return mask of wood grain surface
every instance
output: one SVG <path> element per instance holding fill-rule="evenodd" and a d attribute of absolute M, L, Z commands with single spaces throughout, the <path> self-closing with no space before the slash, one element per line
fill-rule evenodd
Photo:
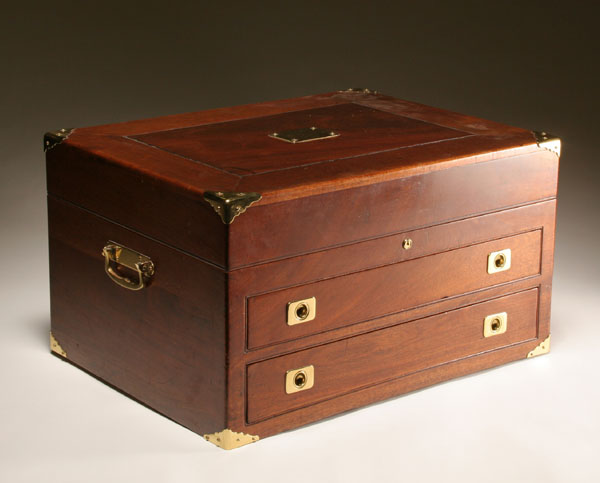
<path fill-rule="evenodd" d="M 292 339 L 299 339 L 315 333 L 350 325 L 428 303 L 433 303 L 442 299 L 539 274 L 541 253 L 541 230 L 531 232 L 441 253 L 421 258 L 342 276 L 249 298 L 247 304 L 248 345 L 250 349 Z M 308 322 L 291 326 L 287 325 L 287 303 L 307 299 L 316 296 L 316 318 Z M 488 255 L 493 252 L 511 248 L 512 258 L 511 269 L 491 274 L 487 272 Z"/>
<path fill-rule="evenodd" d="M 470 215 L 502 209 L 550 197 L 556 192 L 556 157 L 536 145 L 532 132 L 379 95 L 346 92 L 324 94 L 289 100 L 103 126 L 75 129 L 68 139 L 47 152 L 47 177 L 49 193 L 226 269 L 233 268 L 433 224 Z M 205 190 L 260 192 L 263 198 L 227 227 L 203 198 Z M 294 145 L 267 137 L 274 124 L 299 127 L 314 118 L 342 127 L 338 138 Z M 483 168 L 434 174 L 447 168 L 481 164 Z M 502 158 L 512 159 L 502 170 L 493 161 Z M 415 209 L 416 196 L 424 202 L 423 208 Z M 476 197 L 480 203 L 468 206 Z M 320 210 L 315 214 L 313 202 Z"/>
<path fill-rule="evenodd" d="M 308 405 L 418 371 L 452 361 L 536 338 L 537 328 L 537 288 L 500 298 L 442 314 L 334 342 L 329 344 L 249 365 L 247 371 L 247 416 L 249 424 Z M 306 390 L 286 395 L 285 382 L 286 371 L 304 367 L 314 365 L 314 386 Z M 501 312 L 507 312 L 507 329 L 505 333 L 485 338 L 483 334 L 483 323 L 486 316 Z"/>
<path fill-rule="evenodd" d="M 51 318 L 52 333 L 66 352 L 68 360 L 81 367 L 159 412 L 201 434 L 223 430 L 225 422 L 225 278 L 223 272 L 196 259 L 108 222 L 69 204 L 49 197 Z M 102 249 L 108 240 L 114 241 L 151 257 L 157 270 L 149 286 L 139 291 L 128 290 L 115 284 L 105 273 Z"/>
<path fill-rule="evenodd" d="M 336 92 L 314 96 L 74 130 L 68 139 L 47 152 L 52 332 L 72 363 L 201 435 L 228 429 L 263 437 L 455 377 L 522 358 L 549 335 L 558 167 L 558 156 L 538 146 L 530 131 L 371 93 Z M 104 271 L 102 248 L 110 239 L 151 257 L 157 269 L 150 285 L 137 293 L 113 284 Z M 206 190 L 259 192 L 263 197 L 227 226 L 203 197 Z M 340 131 L 337 138 L 294 145 L 267 137 L 271 131 L 304 127 L 308 124 Z M 311 363 L 316 367 L 315 387 L 290 396 L 282 390 L 285 371 Z M 286 302 L 316 296 L 317 319 L 290 328 L 285 322 Z M 500 336 L 482 338 L 483 316 L 506 311 L 509 315 L 509 330 Z M 488 253 L 507 248 L 512 249 L 512 269 L 491 275 L 486 272 Z M 414 242 L 408 251 L 401 247 L 406 237 Z"/>

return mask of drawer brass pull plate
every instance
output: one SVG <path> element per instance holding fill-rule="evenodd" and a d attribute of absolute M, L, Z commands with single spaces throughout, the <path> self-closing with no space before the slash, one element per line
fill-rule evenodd
<path fill-rule="evenodd" d="M 504 249 L 504 250 L 493 252 L 488 255 L 488 261 L 487 270 L 489 274 L 491 274 L 508 270 L 511 266 L 511 249 Z"/>
<path fill-rule="evenodd" d="M 140 253 L 111 241 L 109 241 L 102 250 L 102 254 L 105 258 L 105 272 L 111 280 L 120 286 L 130 290 L 140 290 L 147 286 L 148 283 L 154 274 L 154 264 L 149 257 Z M 121 273 L 119 267 L 123 267 L 135 273 L 134 277 Z"/>
<path fill-rule="evenodd" d="M 311 365 L 296 369 L 287 371 L 285 381 L 285 389 L 287 394 L 298 392 L 312 388 L 314 384 L 314 366 Z"/>
<path fill-rule="evenodd" d="M 315 296 L 310 298 L 288 303 L 287 306 L 287 323 L 289 326 L 307 322 L 313 320 L 316 315 L 316 300 Z"/>
<path fill-rule="evenodd" d="M 489 337 L 505 333 L 507 329 L 507 312 L 503 312 L 486 316 L 484 320 L 484 337 Z"/>

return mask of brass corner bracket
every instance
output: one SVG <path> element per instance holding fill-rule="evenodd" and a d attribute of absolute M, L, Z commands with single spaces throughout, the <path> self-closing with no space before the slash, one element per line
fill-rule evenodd
<path fill-rule="evenodd" d="M 556 154 L 560 157 L 561 153 L 561 139 L 557 136 L 544 132 L 533 131 L 534 136 L 538 147 L 548 150 Z"/>
<path fill-rule="evenodd" d="M 45 133 L 43 139 L 43 146 L 45 152 L 51 149 L 55 146 L 66 140 L 69 136 L 74 130 L 73 128 L 65 128 L 55 131 L 50 131 Z"/>
<path fill-rule="evenodd" d="M 262 198 L 261 194 L 253 192 L 244 193 L 238 192 L 206 191 L 204 194 L 204 198 L 215 210 L 225 224 L 231 224 L 236 217 L 247 210 L 248 207 Z"/>
<path fill-rule="evenodd" d="M 550 350 L 550 343 L 551 337 L 550 335 L 531 351 L 528 353 L 527 358 L 531 358 L 540 355 L 548 353 Z"/>
<path fill-rule="evenodd" d="M 205 440 L 210 442 L 221 448 L 228 450 L 234 449 L 259 440 L 259 436 L 246 434 L 241 432 L 235 432 L 229 429 L 224 429 L 223 431 L 204 435 Z"/>
<path fill-rule="evenodd" d="M 345 90 L 341 90 L 338 92 L 343 93 L 350 93 L 355 92 L 353 93 L 373 94 L 377 94 L 378 92 L 377 90 L 373 90 L 368 88 L 356 87 L 352 88 L 349 88 Z"/>
<path fill-rule="evenodd" d="M 50 334 L 50 346 L 51 352 L 53 352 L 67 359 L 67 355 L 53 335 L 51 331 Z"/>

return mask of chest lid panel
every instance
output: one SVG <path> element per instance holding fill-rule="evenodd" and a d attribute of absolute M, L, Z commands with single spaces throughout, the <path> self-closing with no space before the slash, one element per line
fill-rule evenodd
<path fill-rule="evenodd" d="M 236 176 L 244 177 L 281 170 L 297 168 L 344 158 L 361 156 L 413 146 L 472 136 L 470 133 L 352 103 L 346 103 L 327 107 L 303 110 L 262 117 L 153 132 L 129 137 L 147 145 L 182 157 L 192 162 L 200 163 Z M 333 133 L 332 137 L 322 137 L 310 142 L 302 142 L 300 136 L 303 130 L 311 127 Z M 291 137 L 289 142 L 283 142 L 274 135 L 288 131 L 295 132 L 298 138 Z"/>
<path fill-rule="evenodd" d="M 226 269 L 310 252 L 383 235 L 527 203 L 556 196 L 557 157 L 539 146 L 533 132 L 365 91 L 341 91 L 298 98 L 65 131 L 45 138 L 48 193 Z M 313 126 L 319 135 L 313 140 L 295 140 L 288 132 L 307 131 Z M 504 169 L 504 159 L 511 160 Z"/>

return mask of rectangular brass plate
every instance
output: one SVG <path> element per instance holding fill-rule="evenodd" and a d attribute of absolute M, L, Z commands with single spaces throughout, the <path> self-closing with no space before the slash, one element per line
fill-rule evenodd
<path fill-rule="evenodd" d="M 311 365 L 292 370 L 286 371 L 285 389 L 287 394 L 298 392 L 312 388 L 314 384 L 314 366 Z"/>
<path fill-rule="evenodd" d="M 324 129 L 313 126 L 312 127 L 289 130 L 269 134 L 270 137 L 294 144 L 331 138 L 338 137 L 340 134 L 328 129 Z"/>
<path fill-rule="evenodd" d="M 315 296 L 310 298 L 288 303 L 287 306 L 287 323 L 289 326 L 307 322 L 313 320 L 316 315 L 316 300 Z"/>
<path fill-rule="evenodd" d="M 484 337 L 489 337 L 505 333 L 507 329 L 507 313 L 505 312 L 489 315 L 484 319 Z"/>
<path fill-rule="evenodd" d="M 511 249 L 506 249 L 499 251 L 490 253 L 488 256 L 488 261 L 487 270 L 489 274 L 491 274 L 508 270 L 511 266 Z"/>

